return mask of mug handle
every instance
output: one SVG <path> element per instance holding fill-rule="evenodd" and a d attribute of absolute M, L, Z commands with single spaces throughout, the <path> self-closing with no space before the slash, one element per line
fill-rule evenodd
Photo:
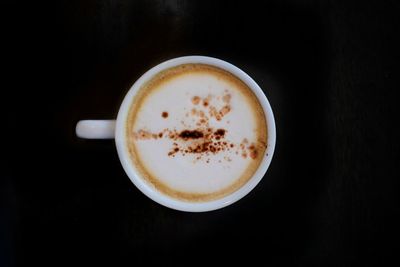
<path fill-rule="evenodd" d="M 79 120 L 76 126 L 76 135 L 81 138 L 88 139 L 114 139 L 115 137 L 115 129 L 116 121 L 114 120 Z"/>

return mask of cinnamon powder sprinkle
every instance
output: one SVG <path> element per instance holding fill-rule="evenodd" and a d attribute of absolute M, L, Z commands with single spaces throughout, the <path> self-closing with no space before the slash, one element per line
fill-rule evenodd
<path fill-rule="evenodd" d="M 231 95 L 229 94 L 225 94 L 227 95 L 224 95 L 222 99 L 223 99 L 223 102 L 227 104 L 230 103 L 231 97 Z"/>
<path fill-rule="evenodd" d="M 184 130 L 179 134 L 179 138 L 180 137 L 184 139 L 196 139 L 201 138 L 205 135 L 200 131 L 196 130 Z"/>
<path fill-rule="evenodd" d="M 191 117 L 193 123 L 186 124 L 185 121 L 181 120 L 181 126 L 183 126 L 183 130 L 178 131 L 175 129 L 165 129 L 159 132 L 153 133 L 143 129 L 133 132 L 133 137 L 137 140 L 156 140 L 161 138 L 166 139 L 173 140 L 173 144 L 167 156 L 174 157 L 178 153 L 182 156 L 190 154 L 197 154 L 196 160 L 204 159 L 204 162 L 210 163 L 210 159 L 208 156 L 226 151 L 230 153 L 242 156 L 244 158 L 256 159 L 259 155 L 257 147 L 254 143 L 249 144 L 249 140 L 245 138 L 239 143 L 233 143 L 226 139 L 226 134 L 227 130 L 222 128 L 215 129 L 209 126 L 211 117 L 220 122 L 231 110 L 230 104 L 232 97 L 226 89 L 224 95 L 218 96 L 209 95 L 205 98 L 201 98 L 196 95 L 190 98 L 192 104 L 198 106 L 190 109 L 185 113 L 185 117 Z M 168 111 L 163 111 L 160 116 L 165 119 L 169 117 Z M 233 161 L 230 157 L 224 156 L 224 160 L 229 161 Z M 214 107 L 214 102 L 219 105 Z"/>
<path fill-rule="evenodd" d="M 194 105 L 198 105 L 200 101 L 200 97 L 199 96 L 195 96 L 192 98 L 192 102 Z"/>

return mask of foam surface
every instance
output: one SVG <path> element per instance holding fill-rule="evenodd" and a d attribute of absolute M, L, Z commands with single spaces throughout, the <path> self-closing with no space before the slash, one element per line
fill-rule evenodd
<path fill-rule="evenodd" d="M 266 140 L 265 118 L 260 118 L 260 112 L 261 108 L 249 91 L 243 84 L 218 71 L 214 73 L 212 69 L 196 69 L 196 71 L 183 71 L 175 75 L 165 75 L 141 90 L 147 90 L 132 104 L 136 106 L 129 117 L 127 133 L 132 153 L 138 163 L 143 167 L 145 175 L 150 183 L 162 190 L 174 192 L 184 198 L 217 194 L 234 189 L 236 183 L 247 180 L 252 174 L 259 163 L 265 148 Z"/>

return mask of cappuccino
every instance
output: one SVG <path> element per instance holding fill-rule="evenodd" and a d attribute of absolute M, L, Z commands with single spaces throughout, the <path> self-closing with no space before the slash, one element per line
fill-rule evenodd
<path fill-rule="evenodd" d="M 259 101 L 250 88 L 236 76 L 225 70 L 207 64 L 183 64 L 163 71 L 155 75 L 140 88 L 130 105 L 126 123 L 126 140 L 131 162 L 144 181 L 163 194 L 176 199 L 191 202 L 201 202 L 215 200 L 231 194 L 243 186 L 253 175 L 264 158 L 267 144 L 268 134 L 264 111 Z"/>

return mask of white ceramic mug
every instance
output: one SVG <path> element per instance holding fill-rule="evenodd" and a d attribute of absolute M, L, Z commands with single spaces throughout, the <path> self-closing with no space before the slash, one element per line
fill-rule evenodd
<path fill-rule="evenodd" d="M 126 95 L 119 110 L 118 115 L 116 120 L 82 120 L 77 123 L 76 128 L 76 133 L 78 137 L 90 139 L 110 139 L 115 138 L 116 145 L 120 161 L 124 169 L 128 176 L 138 189 L 150 198 L 160 204 L 173 209 L 184 211 L 196 212 L 209 211 L 221 208 L 231 204 L 237 201 L 249 193 L 261 180 L 265 174 L 271 162 L 275 148 L 276 138 L 275 122 L 272 110 L 266 96 L 256 82 L 248 75 L 237 67 L 225 61 L 219 59 L 203 56 L 186 56 L 172 59 L 164 62 L 152 68 L 143 75 L 135 82 Z M 264 157 L 259 167 L 250 180 L 244 185 L 236 191 L 222 198 L 206 202 L 188 202 L 174 199 L 163 194 L 147 184 L 145 180 L 141 178 L 139 173 L 131 162 L 126 143 L 126 122 L 131 103 L 140 88 L 150 79 L 162 71 L 178 65 L 191 63 L 212 65 L 230 72 L 244 82 L 251 89 L 258 99 L 264 111 L 268 132 L 268 142 Z"/>

